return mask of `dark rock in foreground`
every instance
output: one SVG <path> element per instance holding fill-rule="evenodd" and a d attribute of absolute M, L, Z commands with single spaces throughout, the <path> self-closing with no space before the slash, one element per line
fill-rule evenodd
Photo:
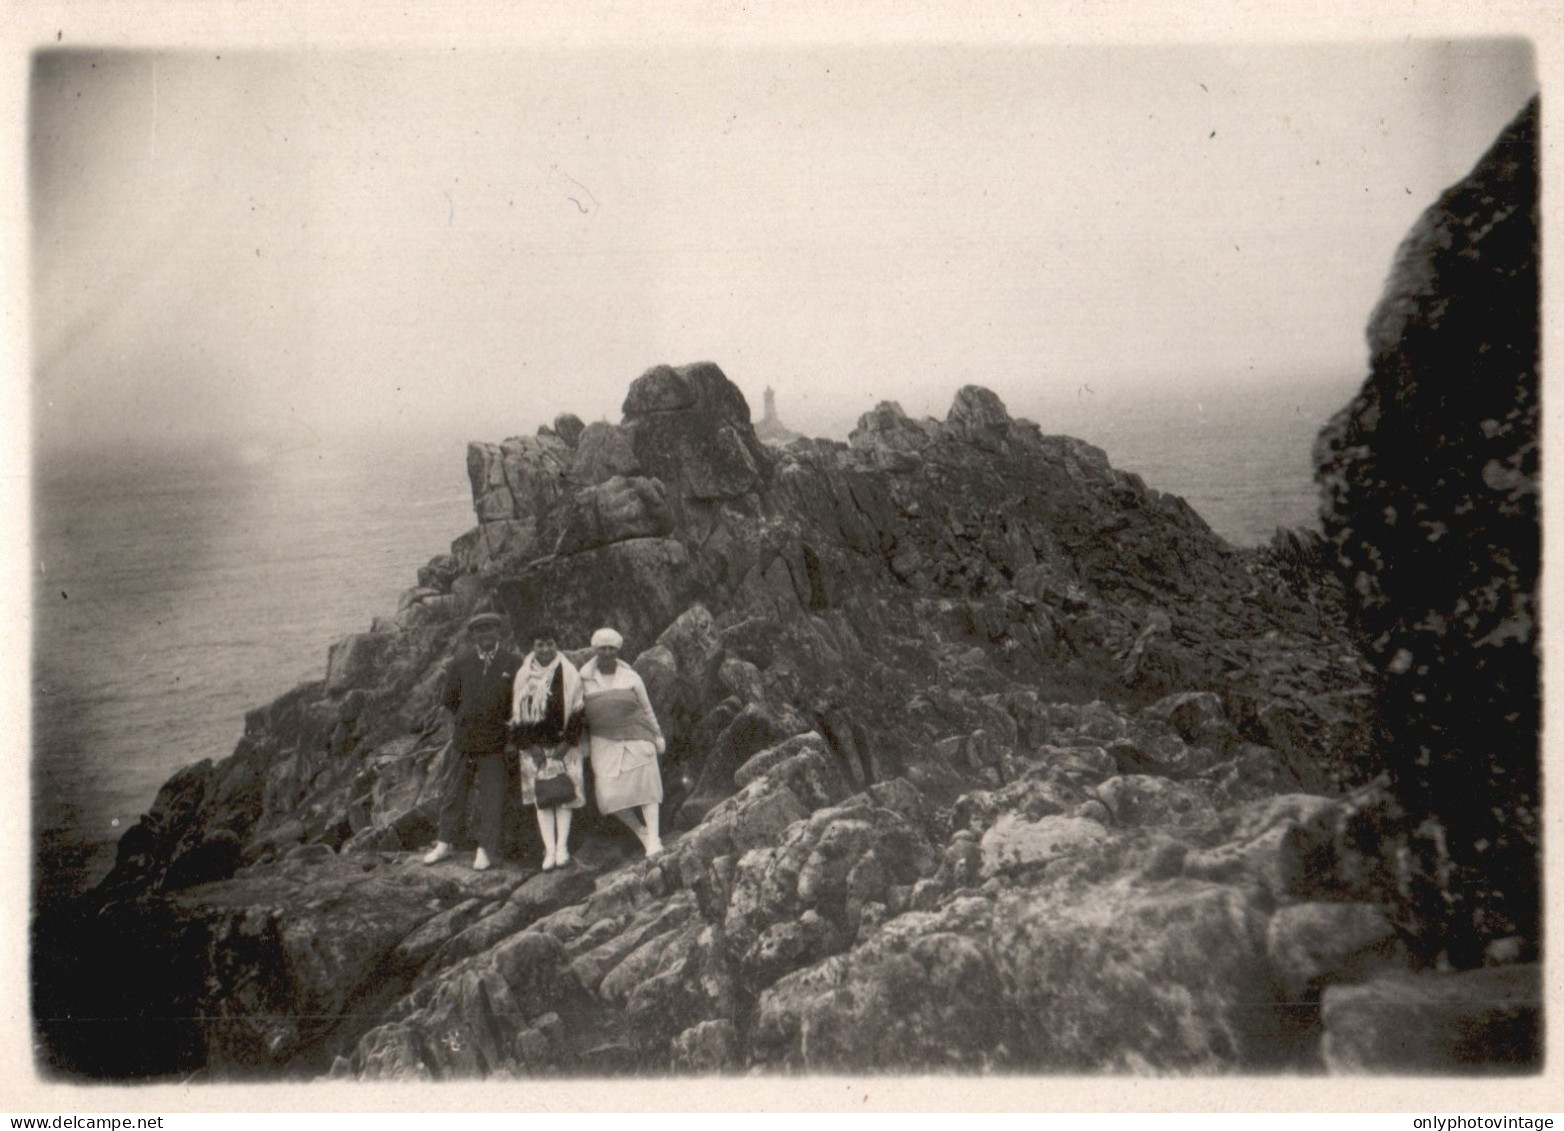
<path fill-rule="evenodd" d="M 1543 1065 L 1539 1040 L 1543 992 L 1541 970 L 1537 965 L 1515 965 L 1446 975 L 1394 973 L 1362 984 L 1333 987 L 1324 994 L 1323 1015 L 1327 1033 L 1322 1047 L 1327 1066 L 1340 1071 L 1406 1074 L 1444 1074 L 1470 1072 L 1517 1074 L 1539 1071 Z"/>
<path fill-rule="evenodd" d="M 1427 935 L 1460 967 L 1480 964 L 1487 944 L 1509 936 L 1539 940 L 1539 497 L 1537 103 L 1534 99 L 1469 175 L 1426 211 L 1398 251 L 1392 275 L 1368 329 L 1374 370 L 1353 402 L 1323 432 L 1315 455 L 1324 492 L 1324 523 L 1345 581 L 1356 637 L 1377 670 L 1376 708 L 1395 794 L 1407 813 L 1427 867 L 1410 912 L 1428 921 Z"/>

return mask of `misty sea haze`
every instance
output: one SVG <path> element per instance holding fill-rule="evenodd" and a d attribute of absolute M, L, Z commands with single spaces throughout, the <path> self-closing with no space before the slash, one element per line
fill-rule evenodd
<path fill-rule="evenodd" d="M 111 866 L 116 839 L 146 811 L 162 782 L 182 765 L 227 756 L 242 732 L 243 714 L 306 680 L 322 678 L 329 642 L 391 612 L 420 567 L 474 523 L 461 437 L 325 444 L 310 440 L 281 452 L 193 446 L 152 455 L 106 450 L 41 457 L 35 470 L 33 805 L 37 897 L 45 901 L 97 883 Z M 1150 487 L 1184 496 L 1218 533 L 1239 546 L 1265 542 L 1277 526 L 1314 525 L 1315 503 L 1308 451 L 1322 423 L 1351 396 L 1356 380 L 1147 391 L 1084 387 L 1008 402 L 1013 414 L 1102 446 L 1115 466 L 1141 474 Z M 788 418 L 787 389 L 779 382 L 779 415 Z M 507 434 L 501 424 L 485 440 Z"/>

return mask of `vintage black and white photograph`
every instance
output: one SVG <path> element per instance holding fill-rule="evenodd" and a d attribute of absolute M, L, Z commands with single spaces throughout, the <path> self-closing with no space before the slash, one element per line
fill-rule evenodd
<path fill-rule="evenodd" d="M 1532 1077 L 1544 1070 L 1540 765 L 1539 67 L 1526 33 L 1077 42 L 980 38 L 572 41 L 457 37 L 388 44 L 94 41 L 62 28 L 30 52 L 25 79 L 31 607 L 27 983 L 33 1072 L 46 1085 L 667 1079 L 741 1077 Z"/>

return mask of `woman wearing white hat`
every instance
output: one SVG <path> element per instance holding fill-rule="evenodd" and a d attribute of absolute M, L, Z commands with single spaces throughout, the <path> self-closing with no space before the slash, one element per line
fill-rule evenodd
<path fill-rule="evenodd" d="M 597 806 L 602 813 L 614 815 L 634 831 L 649 858 L 663 850 L 659 835 L 659 808 L 663 794 L 657 759 L 667 748 L 641 678 L 618 657 L 623 638 L 611 628 L 603 628 L 594 633 L 590 641 L 596 653 L 580 670 Z M 638 810 L 640 821 L 633 819 Z"/>

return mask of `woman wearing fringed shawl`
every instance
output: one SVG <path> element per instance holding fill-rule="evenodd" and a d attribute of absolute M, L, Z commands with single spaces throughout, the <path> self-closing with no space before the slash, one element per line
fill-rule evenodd
<path fill-rule="evenodd" d="M 559 652 L 553 628 L 537 628 L 532 635 L 532 650 L 520 665 L 514 683 L 510 723 L 516 742 L 521 748 L 520 763 L 523 803 L 535 806 L 545 852 L 542 868 L 546 872 L 570 863 L 568 841 L 574 809 L 585 805 L 580 742 L 584 723 L 582 679 L 573 664 Z M 550 807 L 537 804 L 537 780 L 545 765 L 557 771 L 560 762 L 573 788 L 573 797 Z"/>
<path fill-rule="evenodd" d="M 623 638 L 612 629 L 602 628 L 590 639 L 596 655 L 581 668 L 586 723 L 595 785 L 595 800 L 601 812 L 615 816 L 634 831 L 648 858 L 663 851 L 659 833 L 659 806 L 663 796 L 657 757 L 665 751 L 666 744 L 640 677 L 617 657 Z"/>

